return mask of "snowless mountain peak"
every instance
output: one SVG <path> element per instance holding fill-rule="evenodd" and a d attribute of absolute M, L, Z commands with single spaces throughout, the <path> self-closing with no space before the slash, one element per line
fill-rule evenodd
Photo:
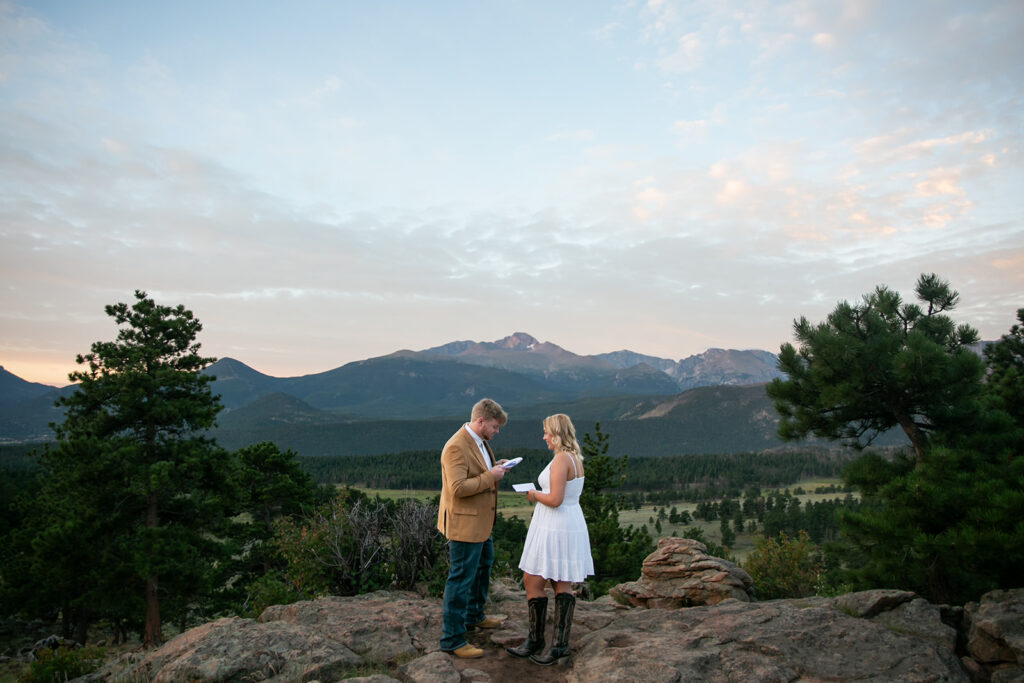
<path fill-rule="evenodd" d="M 526 351 L 532 350 L 540 344 L 538 340 L 529 334 L 521 332 L 517 332 L 495 342 L 495 345 L 502 348 Z"/>

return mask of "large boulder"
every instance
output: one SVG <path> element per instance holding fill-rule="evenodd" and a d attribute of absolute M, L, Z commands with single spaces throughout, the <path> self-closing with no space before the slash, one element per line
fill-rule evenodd
<path fill-rule="evenodd" d="M 676 608 L 717 604 L 729 598 L 747 602 L 752 599 L 752 580 L 748 573 L 731 561 L 708 555 L 706 545 L 692 539 L 670 537 L 659 539 L 657 549 L 643 561 L 640 580 L 617 585 L 610 592 L 615 599 L 633 606 L 653 608 Z"/>
<path fill-rule="evenodd" d="M 967 626 L 967 649 L 970 656 L 977 664 L 977 678 L 984 680 L 1001 681 L 1024 681 L 1024 589 L 992 591 L 982 596 L 979 603 L 968 603 L 964 609 Z"/>

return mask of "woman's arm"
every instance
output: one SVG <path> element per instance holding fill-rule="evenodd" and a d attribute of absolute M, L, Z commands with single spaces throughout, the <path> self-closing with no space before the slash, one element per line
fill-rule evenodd
<path fill-rule="evenodd" d="M 559 452 L 553 458 L 549 472 L 550 480 L 550 491 L 546 493 L 535 491 L 528 492 L 527 497 L 534 502 L 539 502 L 550 507 L 558 507 L 563 502 L 568 472 L 572 465 L 570 456 L 563 452 Z"/>

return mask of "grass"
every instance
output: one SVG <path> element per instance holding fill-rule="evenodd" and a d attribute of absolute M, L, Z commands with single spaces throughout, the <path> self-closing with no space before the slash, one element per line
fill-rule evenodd
<path fill-rule="evenodd" d="M 417 500 L 427 502 L 439 495 L 439 490 L 395 489 L 375 489 L 356 487 L 352 487 L 358 489 L 364 493 L 371 497 L 378 496 L 386 500 L 403 500 L 411 498 Z"/>
<path fill-rule="evenodd" d="M 10 661 L 0 663 L 0 683 L 15 683 L 19 678 L 23 671 L 28 666 L 25 662 L 17 660 L 8 660 Z"/>
<path fill-rule="evenodd" d="M 696 507 L 696 503 L 678 501 L 656 506 L 651 505 L 643 506 L 638 510 L 624 510 L 620 512 L 620 524 L 638 527 L 645 525 L 654 539 L 675 535 L 682 536 L 685 530 L 694 526 L 702 529 L 706 538 L 715 542 L 721 543 L 720 519 L 707 522 L 695 519 L 689 524 L 670 524 L 666 519 L 662 521 L 662 531 L 658 534 L 650 520 L 651 516 L 657 519 L 656 509 L 662 507 L 669 511 L 674 505 L 679 513 L 687 510 L 693 517 Z M 816 488 L 842 485 L 839 478 L 819 478 L 799 481 L 790 486 L 773 489 L 763 489 L 763 494 L 781 493 L 788 489 L 791 492 L 799 487 L 808 492 L 794 496 L 804 504 L 845 497 L 846 493 L 839 492 L 829 493 L 814 493 Z M 738 562 L 742 563 L 755 546 L 757 534 L 744 531 L 736 534 L 736 541 L 729 549 Z"/>
<path fill-rule="evenodd" d="M 387 500 L 404 500 L 410 498 L 421 501 L 430 501 L 439 495 L 440 491 L 431 489 L 424 490 L 414 489 L 404 489 L 400 490 L 360 488 L 361 491 L 371 497 L 378 496 Z M 532 509 L 531 505 L 525 503 L 525 494 L 501 490 L 498 494 L 498 508 L 507 516 L 517 515 L 521 518 L 528 519 Z"/>
<path fill-rule="evenodd" d="M 670 524 L 667 519 L 662 521 L 662 530 L 659 534 L 650 520 L 651 516 L 657 519 L 657 508 L 664 507 L 668 512 L 674 505 L 678 512 L 688 511 L 693 517 L 697 503 L 676 501 L 657 506 L 651 505 L 642 506 L 639 510 L 627 509 L 620 511 L 620 525 L 639 528 L 645 524 L 653 539 L 675 535 L 682 536 L 686 529 L 695 526 L 702 529 L 706 538 L 716 542 L 721 542 L 720 520 L 708 521 L 694 520 L 687 524 Z M 846 493 L 813 493 L 817 488 L 842 485 L 838 478 L 817 478 L 798 481 L 791 486 L 774 489 L 764 489 L 763 493 L 781 493 L 787 489 L 791 492 L 799 487 L 808 493 L 796 495 L 802 504 L 843 497 Z M 524 494 L 500 489 L 498 496 L 498 508 L 505 517 L 517 517 L 528 522 L 532 515 L 532 505 L 525 502 Z M 415 490 L 361 489 L 370 496 L 378 495 L 385 499 L 399 500 L 411 497 L 418 500 L 429 501 L 439 495 L 439 490 Z M 756 539 L 755 533 L 743 532 L 736 534 L 736 540 L 730 550 L 738 562 L 742 562 L 754 548 Z"/>
<path fill-rule="evenodd" d="M 619 517 L 621 526 L 631 525 L 637 528 L 646 525 L 648 532 L 654 540 L 675 535 L 682 537 L 687 529 L 695 526 L 703 530 L 705 538 L 718 543 L 721 542 L 720 520 L 706 521 L 694 519 L 688 524 L 672 524 L 666 519 L 661 522 L 662 532 L 658 533 L 650 520 L 651 516 L 657 519 L 656 509 L 663 506 L 659 506 L 643 506 L 638 510 L 622 510 Z M 756 538 L 753 533 L 741 532 L 736 535 L 736 540 L 729 550 L 738 562 L 742 562 L 754 547 Z M 669 511 L 674 505 L 679 513 L 686 511 L 693 517 L 696 507 L 695 503 L 674 502 L 664 506 Z"/>
<path fill-rule="evenodd" d="M 818 478 L 805 480 L 798 482 L 792 486 L 770 489 L 763 489 L 765 494 L 773 492 L 780 493 L 788 489 L 790 492 L 799 487 L 808 493 L 795 496 L 800 499 L 802 504 L 837 498 L 842 498 L 848 495 L 844 492 L 822 493 L 813 493 L 818 488 L 823 488 L 833 486 L 842 486 L 842 481 L 837 478 Z M 853 497 L 859 497 L 859 492 L 852 492 Z"/>

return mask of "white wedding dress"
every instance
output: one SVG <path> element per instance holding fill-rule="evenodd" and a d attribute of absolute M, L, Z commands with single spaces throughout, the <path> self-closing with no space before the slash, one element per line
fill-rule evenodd
<path fill-rule="evenodd" d="M 556 581 L 580 582 L 594 573 L 588 530 L 579 501 L 585 477 L 576 477 L 567 483 L 562 503 L 557 507 L 550 507 L 539 502 L 535 505 L 519 566 L 522 571 Z M 538 482 L 545 493 L 550 492 L 550 462 L 538 477 Z M 573 463 L 575 473 L 575 459 Z"/>

